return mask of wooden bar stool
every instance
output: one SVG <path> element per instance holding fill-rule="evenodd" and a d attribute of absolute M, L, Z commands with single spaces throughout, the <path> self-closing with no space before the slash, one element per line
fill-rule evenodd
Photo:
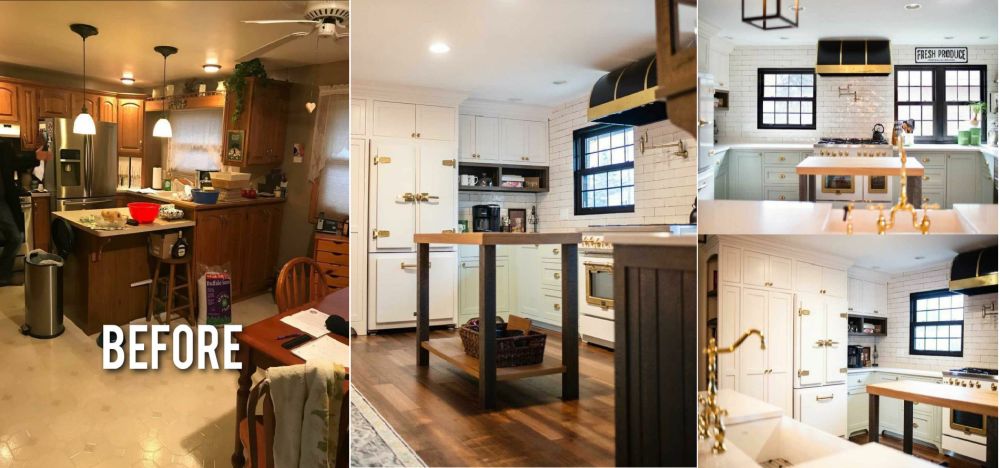
<path fill-rule="evenodd" d="M 179 259 L 165 259 L 157 258 L 150 290 L 150 299 L 146 319 L 148 323 L 154 316 L 160 324 L 168 324 L 176 318 L 184 318 L 190 325 L 194 326 L 194 288 L 191 256 Z M 178 278 L 176 269 L 179 265 L 184 267 L 183 277 Z M 163 265 L 169 266 L 167 276 L 160 276 Z M 165 293 L 165 297 L 160 297 L 161 285 Z M 163 312 L 163 319 L 158 315 Z M 157 306 L 161 306 L 161 310 L 157 310 Z M 179 279 L 184 281 L 178 284 Z"/>

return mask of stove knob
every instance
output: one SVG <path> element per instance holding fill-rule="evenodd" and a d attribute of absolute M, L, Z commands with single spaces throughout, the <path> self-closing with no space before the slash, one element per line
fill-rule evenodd
<path fill-rule="evenodd" d="M 991 385 L 991 389 L 992 391 L 996 391 L 997 389 L 997 385 L 996 383 L 992 383 Z"/>
<path fill-rule="evenodd" d="M 968 383 L 963 381 L 961 384 L 962 387 L 967 387 L 968 385 L 966 384 Z"/>
<path fill-rule="evenodd" d="M 981 388 L 981 386 L 980 382 L 976 382 L 975 385 L 976 389 Z"/>

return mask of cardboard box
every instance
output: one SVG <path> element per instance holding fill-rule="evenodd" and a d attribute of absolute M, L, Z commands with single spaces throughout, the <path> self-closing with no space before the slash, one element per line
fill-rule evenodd
<path fill-rule="evenodd" d="M 155 257 L 163 259 L 171 259 L 171 252 L 172 248 L 179 238 L 179 233 L 175 231 L 170 233 L 155 232 L 150 234 L 150 254 Z"/>

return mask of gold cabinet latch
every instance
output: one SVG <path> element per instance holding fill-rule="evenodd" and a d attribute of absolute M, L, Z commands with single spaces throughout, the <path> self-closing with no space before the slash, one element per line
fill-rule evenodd
<path fill-rule="evenodd" d="M 445 166 L 452 167 L 456 167 L 456 160 L 454 159 L 451 159 L 447 160 L 442 160 L 442 165 Z"/>
<path fill-rule="evenodd" d="M 810 310 L 806 309 L 799 309 L 798 314 L 800 316 L 806 316 L 811 314 Z"/>
<path fill-rule="evenodd" d="M 386 230 L 378 230 L 376 229 L 372 231 L 372 239 L 376 239 L 382 237 L 390 237 L 390 231 Z"/>
<path fill-rule="evenodd" d="M 378 156 L 373 159 L 373 164 L 377 165 L 380 164 L 388 164 L 392 161 L 391 157 L 383 156 Z"/>
<path fill-rule="evenodd" d="M 810 371 L 806 370 L 802 370 L 800 369 L 797 374 L 798 374 L 799 377 L 808 376 L 810 373 Z"/>

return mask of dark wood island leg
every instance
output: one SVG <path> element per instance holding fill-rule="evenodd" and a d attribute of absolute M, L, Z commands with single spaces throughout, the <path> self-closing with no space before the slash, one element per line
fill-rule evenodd
<path fill-rule="evenodd" d="M 417 245 L 417 291 L 416 334 L 417 338 L 416 343 L 417 366 L 429 366 L 429 351 L 422 346 L 423 342 L 429 341 L 429 270 L 430 266 L 429 257 L 429 244 L 422 243 Z"/>
<path fill-rule="evenodd" d="M 247 404 L 252 382 L 252 376 L 256 370 L 256 366 L 253 362 L 252 352 L 249 347 L 244 344 L 240 346 L 237 357 L 242 366 L 239 372 L 236 405 L 235 444 L 234 452 L 231 458 L 232 465 L 235 467 L 242 467 L 245 463 L 243 452 L 243 446 L 240 439 L 239 428 L 241 421 L 247 417 Z"/>
<path fill-rule="evenodd" d="M 496 405 L 496 320 L 496 245 L 480 245 L 480 268 L 479 285 L 480 289 L 479 306 L 480 339 L 479 346 L 479 395 L 482 406 L 486 409 L 494 409 Z"/>
<path fill-rule="evenodd" d="M 579 373 L 578 288 L 578 244 L 562 244 L 562 251 L 562 335 L 562 364 L 565 368 L 562 378 L 562 396 L 564 400 L 574 400 L 579 398 Z"/>
<path fill-rule="evenodd" d="M 912 455 L 913 451 L 913 402 L 911 401 L 904 400 L 903 405 L 904 405 L 903 426 L 903 449 L 904 453 Z"/>
<path fill-rule="evenodd" d="M 998 441 L 997 436 L 998 422 L 998 418 L 994 416 L 987 416 L 987 460 L 986 460 L 988 468 L 997 468 L 998 464 Z"/>
<path fill-rule="evenodd" d="M 879 396 L 875 394 L 869 394 L 869 428 L 868 430 L 869 442 L 879 443 Z"/>
<path fill-rule="evenodd" d="M 923 203 L 922 192 L 922 178 L 918 176 L 907 176 L 907 197 L 909 202 L 916 208 L 921 208 Z"/>
<path fill-rule="evenodd" d="M 799 175 L 799 200 L 804 201 L 809 201 L 809 180 L 813 176 L 803 175 Z"/>

